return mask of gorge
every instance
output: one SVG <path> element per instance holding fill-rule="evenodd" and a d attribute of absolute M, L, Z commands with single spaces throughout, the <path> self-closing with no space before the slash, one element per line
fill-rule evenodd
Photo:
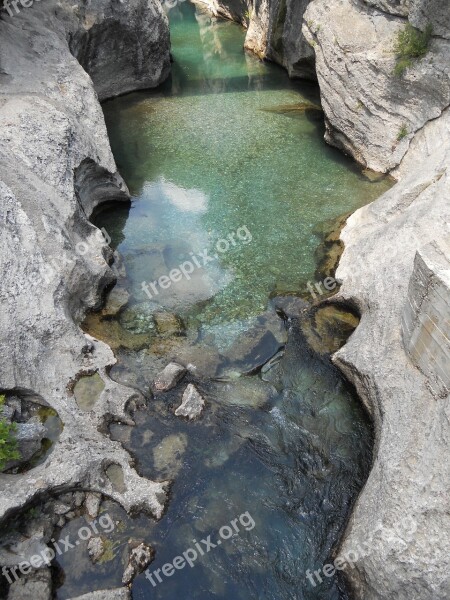
<path fill-rule="evenodd" d="M 178 29 L 180 43 L 199 32 L 203 47 L 212 51 L 205 68 L 195 63 L 193 42 L 177 57 L 175 28 L 171 88 L 120 98 L 104 106 L 120 176 L 115 165 L 98 100 L 161 84 L 170 72 L 168 23 L 158 2 L 132 1 L 126 6 L 104 1 L 83 5 L 47 2 L 0 21 L 2 273 L 1 392 L 54 408 L 65 426 L 45 462 L 22 474 L 0 475 L 2 523 L 51 498 L 80 492 L 103 493 L 108 510 L 131 528 L 136 527 L 160 536 L 154 568 L 191 543 L 189 529 L 164 544 L 180 509 L 197 518 L 176 496 L 188 498 L 193 477 L 227 501 L 231 488 L 222 466 L 231 460 L 231 473 L 243 464 L 235 515 L 252 509 L 241 500 L 274 487 L 267 497 L 284 506 L 270 536 L 255 547 L 279 547 L 286 534 L 295 536 L 287 545 L 294 553 L 269 560 L 262 570 L 242 565 L 251 588 L 220 589 L 224 574 L 232 575 L 236 562 L 202 571 L 205 588 L 189 588 L 189 576 L 165 583 L 159 597 L 196 593 L 250 597 L 344 597 L 343 583 L 356 598 L 448 598 L 448 592 L 448 396 L 448 269 L 449 13 L 445 2 L 312 2 L 208 3 L 211 11 L 249 25 L 245 45 L 260 57 L 278 61 L 292 75 L 319 80 L 320 100 L 308 84 L 289 83 L 278 69 L 232 50 L 242 34 L 236 25 L 213 20 L 201 9 L 190 26 L 191 5 L 174 8 L 186 16 Z M 107 333 L 95 315 L 79 326 L 88 310 L 102 308 L 104 290 L 125 277 L 115 246 L 133 255 L 131 280 L 139 284 L 148 274 L 147 256 L 139 259 L 139 228 L 150 217 L 165 240 L 170 223 L 172 237 L 182 243 L 163 252 L 172 268 L 202 248 L 205 236 L 195 216 L 205 206 L 205 197 L 189 180 L 200 155 L 209 158 L 197 175 L 207 189 L 214 170 L 232 164 L 233 152 L 214 155 L 214 143 L 236 148 L 247 140 L 248 166 L 237 151 L 234 172 L 223 173 L 229 193 L 214 189 L 208 234 L 216 241 L 245 225 L 252 236 L 251 259 L 230 252 L 220 258 L 245 279 L 217 302 L 229 321 L 259 316 L 267 309 L 264 298 L 272 297 L 271 311 L 257 327 L 258 334 L 272 333 L 258 349 L 258 363 L 244 354 L 238 366 L 235 345 L 226 362 L 223 340 L 240 333 L 226 328 L 209 305 L 197 304 L 196 320 L 209 327 L 198 359 L 211 381 L 200 390 L 209 401 L 200 423 L 174 422 L 166 413 L 177 398 L 148 400 L 148 385 L 174 349 L 163 339 L 157 362 L 147 371 L 139 356 L 149 340 L 133 342 L 118 327 L 147 335 L 145 315 L 131 314 Z M 339 192 L 321 187 L 316 178 L 304 197 L 318 197 L 310 209 L 318 223 L 353 210 L 382 194 L 391 185 L 369 169 L 391 173 L 400 181 L 376 201 L 352 213 L 340 237 L 346 246 L 335 277 L 343 284 L 334 299 L 361 315 L 361 323 L 332 360 L 356 388 L 375 426 L 374 463 L 347 526 L 340 552 L 358 552 L 341 581 L 326 577 L 323 588 L 297 587 L 307 562 L 294 566 L 297 552 L 316 556 L 312 567 L 322 568 L 343 531 L 349 509 L 368 473 L 370 429 L 356 400 L 331 364 L 308 349 L 302 317 L 307 305 L 279 300 L 314 276 L 313 252 L 319 238 L 307 229 L 294 248 L 289 227 L 302 231 L 291 195 L 297 153 L 310 159 L 303 167 L 309 175 L 319 154 Z M 301 492 L 290 459 L 311 460 L 333 461 L 333 449 L 347 443 L 353 448 L 347 470 L 337 471 L 328 524 L 319 536 L 321 552 L 307 544 L 289 519 L 307 505 L 317 508 L 317 483 Z M 365 434 L 330 438 L 330 454 L 308 454 L 310 448 L 297 446 L 288 427 L 303 425 L 310 410 L 321 437 L 327 428 L 315 399 L 318 389 L 320 402 L 330 397 Z M 416 28 L 434 24 L 430 52 L 400 79 L 393 76 L 395 32 L 409 19 Z M 231 129 L 194 135 L 208 124 L 208 99 L 222 93 L 223 120 L 235 118 L 240 137 Z M 252 191 L 236 174 L 250 170 L 267 211 L 253 227 L 254 214 L 238 203 Z M 87 419 L 77 396 L 77 381 L 97 373 L 102 381 Z M 334 151 L 320 144 L 321 122 L 313 103 L 324 108 L 327 141 L 351 154 L 374 180 L 373 184 Z M 270 237 L 270 224 L 285 216 L 286 239 L 271 241 L 273 274 L 258 257 Z M 67 576 L 59 597 L 71 598 L 85 592 L 68 556 L 61 559 Z M 180 480 L 158 529 L 142 516 L 131 524 L 125 511 L 162 517 L 174 471 Z M 254 388 L 254 371 L 286 343 L 285 322 L 289 331 L 285 353 Z M 205 535 L 228 521 L 211 503 L 214 519 L 198 525 Z M 186 189 L 178 189 L 164 178 L 166 155 Z M 180 475 L 180 459 L 167 463 L 169 453 L 184 454 L 197 473 Z M 264 474 L 266 468 L 285 475 L 286 495 Z M 275 140 L 258 148 L 258 122 L 263 122 Z M 246 421 L 247 455 L 235 443 L 242 418 Z M 134 584 L 132 597 L 150 597 L 143 575 Z M 112 236 L 112 250 L 97 234 L 91 215 Z M 123 206 L 113 219 L 96 207 L 120 201 Z M 223 213 L 226 198 L 234 193 L 238 218 Z M 260 293 L 258 302 L 245 298 L 246 280 L 255 276 L 250 287 Z M 266 182 L 266 152 L 280 181 Z M 269 98 L 248 118 L 248 104 L 267 93 Z M 407 518 L 415 524 L 412 540 L 397 526 Z M 227 269 L 216 268 L 209 279 L 227 284 Z M 269 421 L 276 416 L 281 438 L 270 440 Z M 184 165 L 176 153 L 188 142 L 194 146 Z M 271 214 L 270 198 L 279 194 L 284 210 Z M 282 268 L 288 252 L 290 265 L 300 270 L 286 277 Z M 206 300 L 198 278 L 193 301 Z M 271 522 L 267 505 L 254 521 Z M 137 142 L 144 125 L 155 138 Z M 63 254 L 66 259 L 50 272 L 47 264 Z M 267 411 L 242 406 L 243 398 L 251 405 L 262 401 Z M 268 575 L 274 566 L 280 580 L 273 588 Z M 152 461 L 139 456 L 139 446 L 153 452 Z M 219 371 L 208 372 L 219 348 Z M 75 528 L 75 521 L 62 519 L 59 528 Z M 104 597 L 127 597 L 123 587 Z M 215 475 L 205 481 L 203 460 Z M 27 583 L 35 593 L 42 574 Z M 207 427 L 218 442 L 208 448 Z M 129 217 L 128 192 L 123 175 L 134 199 Z M 217 47 L 227 58 L 213 63 Z M 292 115 L 286 107 L 293 104 L 304 108 Z M 43 532 L 39 543 L 48 543 L 52 532 Z M 378 530 L 377 544 L 363 545 Z M 128 451 L 138 458 L 137 473 Z M 269 233 L 255 244 L 260 229 Z M 187 74 L 176 69 L 186 60 Z M 187 113 L 193 130 L 182 122 Z M 237 366 L 245 377 L 234 379 Z M 186 340 L 195 341 L 188 326 Z M 76 252 L 82 241 L 88 251 Z"/>

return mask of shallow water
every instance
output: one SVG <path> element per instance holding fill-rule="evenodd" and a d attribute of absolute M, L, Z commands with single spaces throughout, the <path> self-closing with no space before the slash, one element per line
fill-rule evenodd
<path fill-rule="evenodd" d="M 278 294 L 301 294 L 316 268 L 315 253 L 321 224 L 373 200 L 391 185 L 386 180 L 370 183 L 350 161 L 323 143 L 322 113 L 301 106 L 320 102 L 315 86 L 291 82 L 280 68 L 262 63 L 242 51 L 244 30 L 235 24 L 212 19 L 185 2 L 171 12 L 174 65 L 172 80 L 156 91 L 134 94 L 107 103 L 104 108 L 115 157 L 133 195 L 132 208 L 117 208 L 101 214 L 97 223 L 106 228 L 122 258 L 128 276 L 119 283 L 132 295 L 126 309 L 115 319 L 92 322 L 86 327 L 115 346 L 118 361 L 110 376 L 147 393 L 154 375 L 174 357 L 196 367 L 173 391 L 149 401 L 147 409 L 136 412 L 136 428 L 113 425 L 110 433 L 135 455 L 139 471 L 148 478 L 173 481 L 168 511 L 158 524 L 142 516 L 134 520 L 112 506 L 123 526 L 111 535 L 111 546 L 118 549 L 110 563 L 71 569 L 69 556 L 60 559 L 66 578 L 57 595 L 60 600 L 98 588 L 120 585 L 124 545 L 129 537 L 144 539 L 157 550 L 151 573 L 209 535 L 217 542 L 219 529 L 248 512 L 233 536 L 196 560 L 193 569 L 187 566 L 154 586 L 142 574 L 133 583 L 133 599 L 288 599 L 329 600 L 347 597 L 342 583 L 335 576 L 314 587 L 306 577 L 306 569 L 318 569 L 328 561 L 343 530 L 352 505 L 367 476 L 371 460 L 372 432 L 357 397 L 326 356 L 311 351 L 300 326 L 307 317 L 281 320 L 274 308 Z M 207 401 L 200 420 L 189 423 L 173 415 L 188 382 L 194 382 Z M 190 260 L 192 272 L 169 284 L 167 275 Z M 142 285 L 163 278 L 164 286 L 145 292 Z M 203 266 L 204 250 L 214 259 Z M 276 354 L 272 368 L 263 365 Z"/>

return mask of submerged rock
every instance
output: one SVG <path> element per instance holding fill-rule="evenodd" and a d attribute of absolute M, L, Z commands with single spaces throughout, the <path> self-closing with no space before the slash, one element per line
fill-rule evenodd
<path fill-rule="evenodd" d="M 157 393 L 166 392 L 175 387 L 178 383 L 184 376 L 186 372 L 186 368 L 176 363 L 169 363 L 162 372 L 161 371 L 154 381 L 152 387 L 154 392 Z"/>
<path fill-rule="evenodd" d="M 173 313 L 165 311 L 158 311 L 153 313 L 153 317 L 156 327 L 157 331 L 161 336 L 165 336 L 182 335 L 185 331 L 185 326 L 181 318 L 177 315 Z"/>
<path fill-rule="evenodd" d="M 175 410 L 175 415 L 178 416 L 186 417 L 191 420 L 199 416 L 202 412 L 204 408 L 205 402 L 203 398 L 193 384 L 189 384 L 183 394 L 181 405 Z"/>
<path fill-rule="evenodd" d="M 101 590 L 94 592 L 88 593 L 70 600 L 130 600 L 131 596 L 131 591 L 127 588 L 114 588 L 116 589 L 105 590 Z"/>

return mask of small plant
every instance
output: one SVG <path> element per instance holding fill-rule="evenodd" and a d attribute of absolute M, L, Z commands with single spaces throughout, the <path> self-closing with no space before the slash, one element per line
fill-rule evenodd
<path fill-rule="evenodd" d="M 9 423 L 4 419 L 1 416 L 3 412 L 3 407 L 5 400 L 5 395 L 0 395 L 0 472 L 4 469 L 7 463 L 12 460 L 16 460 L 20 459 L 20 454 L 17 449 L 17 441 L 14 435 L 16 428 L 16 423 Z"/>
<path fill-rule="evenodd" d="M 397 135 L 397 141 L 401 141 L 403 139 L 408 135 L 408 131 L 407 127 L 405 123 L 404 122 L 401 126 L 399 131 Z"/>
<path fill-rule="evenodd" d="M 432 35 L 432 25 L 429 23 L 423 32 L 408 23 L 403 29 L 398 32 L 396 41 L 394 47 L 394 51 L 397 57 L 397 61 L 394 70 L 395 76 L 402 76 L 406 69 L 412 66 L 413 62 L 424 57 L 428 52 Z"/>

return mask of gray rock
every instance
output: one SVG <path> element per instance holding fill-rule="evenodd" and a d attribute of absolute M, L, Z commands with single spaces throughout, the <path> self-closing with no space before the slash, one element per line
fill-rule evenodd
<path fill-rule="evenodd" d="M 20 455 L 20 459 L 9 461 L 5 466 L 5 470 L 17 467 L 18 466 L 29 461 L 35 454 L 41 450 L 42 441 L 46 434 L 46 428 L 36 420 L 32 420 L 26 423 L 18 423 L 16 431 L 14 435 L 17 441 L 17 448 Z"/>
<path fill-rule="evenodd" d="M 8 593 L 7 600 L 51 600 L 53 596 L 52 591 L 52 581 L 50 569 L 44 568 L 23 576 L 11 585 Z"/>
<path fill-rule="evenodd" d="M 53 507 L 53 510 L 56 515 L 65 515 L 70 512 L 71 508 L 71 506 L 60 502 L 56 502 Z"/>
<path fill-rule="evenodd" d="M 131 591 L 127 588 L 115 588 L 117 589 L 102 590 L 90 593 L 85 594 L 76 598 L 72 598 L 71 600 L 130 600 L 131 596 Z"/>
<path fill-rule="evenodd" d="M 448 40 L 438 36 L 432 38 L 429 52 L 421 60 L 415 61 L 402 77 L 394 74 L 396 59 L 394 48 L 398 33 L 405 25 L 405 20 L 392 18 L 391 14 L 376 10 L 362 1 L 336 0 L 329 2 L 314 0 L 309 4 L 304 16 L 303 33 L 315 51 L 317 76 L 321 90 L 321 97 L 326 119 L 326 140 L 350 154 L 360 163 L 376 171 L 387 172 L 398 166 L 406 152 L 414 135 L 428 122 L 437 118 L 450 103 L 450 80 L 448 69 L 450 58 L 450 45 Z M 449 14 L 447 0 L 431 1 L 426 10 L 423 2 L 411 0 L 409 10 L 420 4 L 430 20 L 437 10 Z"/>
<path fill-rule="evenodd" d="M 89 518 L 94 519 L 98 516 L 102 499 L 101 494 L 97 493 L 87 493 L 85 501 L 85 507 L 87 514 Z"/>
<path fill-rule="evenodd" d="M 349 219 L 341 235 L 345 248 L 336 276 L 344 283 L 337 297 L 354 302 L 362 315 L 361 322 L 345 346 L 335 354 L 334 361 L 353 383 L 373 418 L 378 442 L 372 470 L 353 512 L 340 553 L 356 552 L 355 567 L 346 569 L 346 574 L 358 596 L 367 600 L 393 599 L 404 600 L 448 600 L 450 589 L 450 518 L 448 512 L 448 499 L 450 495 L 450 464 L 448 460 L 450 437 L 449 398 L 436 393 L 439 373 L 439 359 L 447 350 L 442 338 L 436 336 L 433 354 L 427 351 L 433 343 L 411 348 L 410 340 L 419 333 L 425 339 L 421 324 L 429 313 L 444 334 L 450 299 L 449 288 L 442 277 L 450 261 L 448 246 L 450 215 L 450 108 L 440 118 L 428 124 L 415 138 L 398 171 L 400 182 L 378 200 L 354 213 Z M 381 523 L 386 533 L 362 553 L 358 551 Z M 417 252 L 426 261 L 425 278 L 418 278 Z M 413 299 L 413 312 L 408 306 Z M 435 284 L 419 284 L 419 280 Z"/>
<path fill-rule="evenodd" d="M 99 561 L 102 556 L 104 552 L 105 548 L 103 540 L 99 537 L 95 537 L 90 539 L 88 543 L 88 552 L 91 559 L 94 564 Z"/>
<path fill-rule="evenodd" d="M 155 553 L 153 549 L 141 542 L 139 545 L 131 550 L 128 564 L 123 575 L 122 582 L 127 585 L 139 574 L 145 570 L 154 558 Z"/>
<path fill-rule="evenodd" d="M 167 20 L 157 0 L 132 0 L 126 3 L 98 0 L 80 5 L 64 1 L 49 0 L 11 17 L 3 10 L 0 21 L 1 90 L 0 103 L 0 294 L 2 310 L 0 316 L 0 380 L 4 390 L 24 389 L 57 411 L 64 425 L 56 450 L 32 474 L 16 475 L 0 485 L 0 519 L 54 489 L 61 491 L 78 488 L 106 493 L 128 510 L 134 507 L 160 517 L 164 507 L 166 485 L 140 477 L 130 465 L 130 455 L 117 443 L 105 436 L 105 419 L 131 423 L 125 408 L 137 393 L 110 380 L 106 370 L 117 361 L 108 346 L 83 333 L 79 326 L 87 310 L 99 308 L 105 286 L 112 284 L 115 276 L 108 265 L 113 253 L 98 230 L 88 220 L 97 206 L 106 201 L 128 201 L 129 193 L 115 166 L 99 99 L 162 82 L 169 69 L 169 40 Z M 100 372 L 107 386 L 87 419 L 82 417 L 68 389 L 81 373 Z M 104 473 L 104 465 L 112 462 L 122 465 L 127 491 L 123 493 L 114 488 Z M 76 60 L 79 56 L 92 79 Z"/>
<path fill-rule="evenodd" d="M 112 289 L 107 298 L 106 303 L 102 311 L 102 315 L 108 317 L 116 316 L 120 311 L 124 309 L 128 302 L 130 297 L 129 293 L 126 289 L 122 287 L 117 286 Z"/>
<path fill-rule="evenodd" d="M 186 417 L 191 420 L 201 415 L 205 405 L 205 401 L 193 384 L 189 384 L 185 390 L 182 397 L 182 403 L 175 411 L 176 416 Z"/>
<path fill-rule="evenodd" d="M 156 393 L 166 392 L 175 387 L 178 383 L 184 376 L 186 372 L 186 368 L 176 363 L 169 363 L 162 372 L 160 372 L 156 378 L 153 383 L 153 391 Z"/>

